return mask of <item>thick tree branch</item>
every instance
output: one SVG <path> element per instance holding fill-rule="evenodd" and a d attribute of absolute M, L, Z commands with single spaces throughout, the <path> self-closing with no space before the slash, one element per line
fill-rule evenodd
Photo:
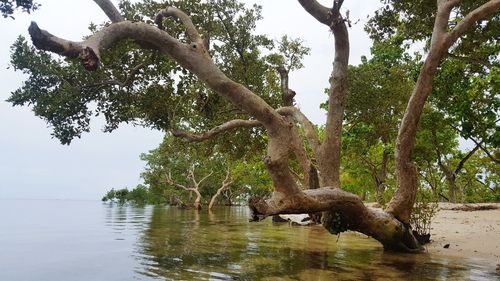
<path fill-rule="evenodd" d="M 304 177 L 300 180 L 303 182 L 303 186 L 307 187 L 309 183 L 309 171 L 311 164 L 306 148 L 302 139 L 296 129 L 294 117 L 293 115 L 288 115 L 281 113 L 279 108 L 276 112 L 280 112 L 280 114 L 285 115 L 285 119 L 289 124 L 287 125 L 291 126 L 292 130 L 290 137 L 290 147 L 302 169 Z M 277 68 L 277 70 L 281 79 L 282 105 L 285 108 L 294 108 L 294 102 L 295 92 L 289 88 L 289 73 L 290 69 L 286 69 L 283 65 Z M 292 175 L 297 175 L 290 169 L 289 169 Z"/>
<path fill-rule="evenodd" d="M 315 0 L 298 0 L 302 7 L 317 20 L 322 23 L 330 27 L 331 24 L 330 9 L 320 4 Z"/>
<path fill-rule="evenodd" d="M 277 70 L 280 76 L 281 85 L 282 99 L 282 106 L 286 107 L 291 106 L 293 106 L 294 100 L 294 98 L 296 94 L 293 90 L 289 89 L 289 70 L 288 70 L 283 66 L 281 66 L 277 68 Z"/>
<path fill-rule="evenodd" d="M 123 17 L 118 10 L 110 0 L 94 0 L 95 3 L 101 8 L 111 21 L 115 23 L 118 22 L 124 21 Z"/>
<path fill-rule="evenodd" d="M 331 9 L 324 7 L 315 0 L 298 0 L 305 10 L 320 22 L 328 26 L 334 35 L 335 43 L 335 55 L 333 65 L 333 69 L 330 80 L 330 85 L 328 107 L 328 114 L 325 129 L 325 140 L 318 149 L 317 160 L 323 186 L 340 187 L 340 173 L 341 141 L 342 125 L 345 105 L 347 84 L 347 72 L 349 53 L 349 41 L 347 27 L 343 18 L 340 13 L 340 9 L 343 3 L 343 0 L 335 0 Z"/>
<path fill-rule="evenodd" d="M 176 8 L 172 7 L 168 7 L 161 10 L 157 15 L 155 21 L 159 29 L 164 30 L 163 23 L 163 19 L 166 17 L 171 17 L 179 20 L 184 26 L 189 39 L 193 42 L 200 43 L 204 43 L 199 33 L 193 23 L 190 17 L 180 10 Z"/>
<path fill-rule="evenodd" d="M 157 28 L 141 22 L 133 22 L 123 21 L 106 27 L 88 38 L 82 42 L 73 42 L 56 37 L 45 31 L 39 29 L 35 22 L 30 27 L 30 33 L 36 47 L 40 49 L 71 57 L 80 57 L 84 66 L 89 70 L 94 70 L 98 67 L 100 58 L 99 52 L 110 47 L 118 41 L 129 38 L 141 42 L 149 43 L 161 52 L 170 56 L 182 66 L 195 74 L 199 79 L 203 81 L 213 90 L 261 122 L 272 135 L 279 128 L 285 123 L 282 117 L 261 98 L 253 93 L 242 85 L 231 80 L 221 72 L 219 68 L 215 65 L 204 49 L 202 43 L 183 44 L 165 32 Z"/>
<path fill-rule="evenodd" d="M 409 232 L 409 228 L 389 214 L 375 209 L 367 208 L 362 202 L 359 197 L 355 195 L 337 188 L 321 188 L 317 189 L 311 189 L 295 195 L 284 198 L 275 195 L 266 201 L 260 198 L 250 198 L 249 203 L 252 212 L 251 220 L 262 220 L 263 218 L 277 214 L 295 214 L 325 212 L 322 219 L 323 226 L 333 233 L 338 233 L 338 225 L 348 223 L 348 225 L 344 225 L 347 229 L 361 232 L 378 240 L 388 249 L 393 249 L 411 251 L 417 251 L 422 248 Z"/>
<path fill-rule="evenodd" d="M 210 139 L 220 134 L 233 129 L 244 128 L 250 128 L 262 126 L 262 124 L 256 120 L 251 120 L 235 119 L 222 124 L 213 128 L 208 131 L 198 134 L 176 129 L 171 131 L 174 136 L 183 138 L 191 142 L 199 142 Z M 297 107 L 282 107 L 275 110 L 281 115 L 293 117 L 296 122 L 300 123 L 304 130 L 306 138 L 307 138 L 315 154 L 320 144 L 318 135 L 314 125 Z"/>
<path fill-rule="evenodd" d="M 315 126 L 298 108 L 294 107 L 284 107 L 276 110 L 281 114 L 293 116 L 296 122 L 300 124 L 304 130 L 305 135 L 309 142 L 313 150 L 316 154 L 320 145 L 319 137 Z"/>
<path fill-rule="evenodd" d="M 213 195 L 210 201 L 208 208 L 208 210 L 211 210 L 216 201 L 216 200 L 220 194 L 228 188 L 233 182 L 231 176 L 229 168 L 226 173 L 226 176 L 222 183 L 220 188 L 217 191 L 215 195 Z"/>
<path fill-rule="evenodd" d="M 325 127 L 325 139 L 321 147 L 321 154 L 318 160 L 320 170 L 320 174 L 324 175 L 323 178 L 325 186 L 331 186 L 340 187 L 340 171 L 341 149 L 341 140 L 344 112 L 346 102 L 347 80 L 347 74 L 349 54 L 349 40 L 347 28 L 345 23 L 341 18 L 340 14 L 338 14 L 336 23 L 331 27 L 335 40 L 335 55 L 333 64 L 333 68 L 330 80 L 330 84 L 327 119 Z"/>
<path fill-rule="evenodd" d="M 486 3 L 482 5 L 475 9 L 464 17 L 449 33 L 447 40 L 450 46 L 469 29 L 472 25 L 481 20 L 485 19 L 490 16 L 500 11 L 500 0 L 491 0 Z"/>
<path fill-rule="evenodd" d="M 401 123 L 396 142 L 396 150 L 395 154 L 397 171 L 397 188 L 395 193 L 388 205 L 387 211 L 389 212 L 405 223 L 409 222 L 411 210 L 415 201 L 417 189 L 417 176 L 416 167 L 412 161 L 412 153 L 415 143 L 416 133 L 419 121 L 422 114 L 425 103 L 432 90 L 434 76 L 443 57 L 448 53 L 448 49 L 452 46 L 461 35 L 476 22 L 500 10 L 500 0 L 492 0 L 482 5 L 467 15 L 463 20 L 458 23 L 452 31 L 447 32 L 449 19 L 451 10 L 459 1 L 454 1 L 438 0 L 438 10 L 435 21 L 434 26 L 430 49 L 429 53 L 421 69 L 420 75 L 414 88 Z"/>

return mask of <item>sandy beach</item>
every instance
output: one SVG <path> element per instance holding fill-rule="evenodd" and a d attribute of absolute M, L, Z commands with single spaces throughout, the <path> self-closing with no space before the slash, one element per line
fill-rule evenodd
<path fill-rule="evenodd" d="M 480 260 L 491 263 L 495 266 L 500 263 L 500 209 L 492 210 L 468 211 L 460 211 L 450 210 L 454 207 L 460 206 L 463 204 L 456 204 L 440 203 L 440 210 L 437 214 L 432 223 L 431 230 L 431 243 L 426 245 L 429 253 Z M 449 243 L 449 249 L 443 247 Z M 486 204 L 490 206 L 496 204 Z M 500 203 L 495 205 L 500 207 Z"/>

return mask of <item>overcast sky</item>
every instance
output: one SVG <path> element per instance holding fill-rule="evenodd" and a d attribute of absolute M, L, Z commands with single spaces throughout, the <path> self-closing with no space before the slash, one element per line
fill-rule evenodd
<path fill-rule="evenodd" d="M 20 34 L 29 38 L 27 31 L 30 21 L 36 21 L 41 28 L 61 37 L 79 41 L 87 32 L 89 22 L 99 23 L 105 20 L 105 16 L 92 0 L 38 0 L 43 6 L 31 15 L 17 13 L 14 20 L 0 18 L 0 30 L 2 37 L 0 46 L 0 199 L 22 198 L 27 199 L 74 199 L 97 200 L 110 188 L 133 187 L 141 182 L 139 176 L 144 164 L 139 158 L 140 153 L 146 152 L 158 146 L 163 136 L 162 132 L 136 127 L 124 125 L 112 133 L 102 133 L 103 120 L 93 119 L 91 132 L 83 135 L 81 139 L 74 140 L 70 146 L 64 146 L 50 136 L 51 130 L 44 121 L 34 116 L 29 107 L 13 107 L 5 101 L 22 83 L 24 76 L 20 73 L 7 68 L 9 64 L 10 46 Z M 258 32 L 267 34 L 276 39 L 285 34 L 303 39 L 306 45 L 311 48 L 311 55 L 305 59 L 305 68 L 290 75 L 290 87 L 298 93 L 297 104 L 314 123 L 324 123 L 325 113 L 319 110 L 319 104 L 325 100 L 324 90 L 328 85 L 328 78 L 332 68 L 333 50 L 333 36 L 329 32 L 327 27 L 317 22 L 301 8 L 297 1 L 283 0 L 266 1 L 262 0 L 251 0 L 244 3 L 257 3 L 262 5 L 264 18 L 258 25 Z M 344 9 L 349 9 L 352 21 L 357 23 L 350 30 L 351 51 L 350 64 L 359 64 L 361 55 L 368 55 L 371 42 L 363 31 L 367 15 L 371 13 L 380 5 L 379 1 L 369 0 L 360 5 L 355 1 L 346 1 Z M 330 5 L 332 1 L 319 1 L 326 5 Z"/>

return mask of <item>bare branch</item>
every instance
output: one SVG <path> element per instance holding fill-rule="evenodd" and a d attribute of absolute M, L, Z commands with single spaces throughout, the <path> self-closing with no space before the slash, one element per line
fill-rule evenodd
<path fill-rule="evenodd" d="M 235 119 L 217 126 L 206 132 L 198 134 L 175 129 L 171 131 L 174 136 L 183 138 L 191 142 L 200 142 L 214 137 L 229 130 L 240 128 L 250 128 L 262 126 L 260 122 L 256 120 L 251 120 Z M 281 107 L 276 110 L 280 115 L 291 116 L 304 128 L 305 134 L 313 149 L 316 151 L 320 144 L 318 135 L 314 125 L 297 107 Z"/>
<path fill-rule="evenodd" d="M 99 84 L 95 84 L 91 86 L 106 85 L 106 84 L 117 85 L 120 87 L 126 87 L 130 86 L 133 82 L 140 69 L 144 68 L 146 64 L 140 63 L 133 68 L 127 76 L 125 80 L 123 82 L 115 80 L 111 80 L 105 81 Z"/>
<path fill-rule="evenodd" d="M 214 172 L 212 170 L 211 172 L 201 179 L 197 184 L 198 186 L 202 184 L 201 183 L 211 176 Z"/>
<path fill-rule="evenodd" d="M 131 38 L 143 42 L 149 43 L 164 51 L 186 47 L 167 33 L 153 28 L 143 23 L 134 23 L 123 21 L 104 28 L 100 31 L 89 37 L 85 41 L 77 42 L 62 39 L 53 35 L 46 31 L 39 28 L 35 22 L 32 22 L 29 28 L 29 32 L 32 38 L 33 44 L 39 49 L 53 52 L 65 56 L 73 58 L 79 57 L 84 67 L 88 70 L 92 71 L 98 68 L 100 61 L 100 51 L 108 48 L 118 41 L 127 38 Z"/>
<path fill-rule="evenodd" d="M 35 22 L 29 29 L 34 43 L 37 48 L 72 57 L 80 56 L 83 64 L 89 71 L 97 69 L 100 59 L 99 52 L 110 47 L 117 42 L 124 39 L 130 39 L 151 44 L 155 48 L 161 52 L 170 56 L 183 67 L 189 70 L 216 92 L 227 99 L 236 106 L 259 121 L 269 130 L 277 132 L 285 122 L 281 116 L 261 98 L 242 85 L 231 80 L 216 66 L 202 46 L 203 42 L 187 45 L 172 37 L 166 32 L 142 22 L 132 22 L 125 21 L 109 25 L 81 42 L 73 42 L 56 37 L 45 31 L 39 29 Z"/>
<path fill-rule="evenodd" d="M 494 162 L 498 164 L 500 164 L 500 160 L 494 157 L 488 149 L 483 145 L 483 141 L 479 141 L 474 138 L 469 136 L 468 139 L 469 139 L 475 143 L 476 145 L 477 146 Z M 458 127 L 451 125 L 457 132 L 462 133 L 462 132 Z M 496 120 L 495 123 L 496 123 L 500 120 Z"/>
<path fill-rule="evenodd" d="M 294 98 L 296 94 L 293 90 L 289 89 L 289 69 L 287 69 L 283 66 L 281 66 L 277 68 L 277 70 L 280 76 L 281 85 L 282 99 L 282 106 L 293 106 L 294 100 Z"/>
<path fill-rule="evenodd" d="M 230 170 L 228 168 L 227 171 L 226 176 L 222 183 L 221 187 L 217 190 L 216 194 L 212 196 L 208 208 L 210 211 L 215 203 L 215 202 L 219 195 L 229 187 L 233 182 L 233 181 L 231 178 Z"/>
<path fill-rule="evenodd" d="M 175 130 L 177 129 L 172 130 L 172 134 L 176 137 L 181 137 L 185 139 L 190 142 L 200 142 L 214 137 L 229 130 L 240 128 L 251 128 L 261 126 L 260 122 L 256 120 L 249 120 L 235 119 L 215 127 L 208 131 L 200 134 L 196 134 L 185 131 L 179 130 Z"/>
<path fill-rule="evenodd" d="M 192 42 L 203 43 L 203 41 L 199 33 L 193 23 L 190 17 L 180 10 L 176 8 L 172 7 L 167 7 L 159 12 L 156 17 L 155 22 L 160 30 L 164 30 L 163 23 L 163 19 L 166 17 L 171 17 L 177 19 L 185 26 L 188 37 Z"/>
<path fill-rule="evenodd" d="M 295 171 L 290 167 L 289 166 L 289 170 L 294 177 L 299 181 L 304 181 L 304 177 L 301 176 Z"/>
<path fill-rule="evenodd" d="M 491 0 L 486 3 L 482 5 L 475 9 L 464 17 L 449 33 L 447 40 L 450 46 L 471 27 L 475 23 L 488 17 L 500 11 L 500 0 Z"/>
<path fill-rule="evenodd" d="M 298 0 L 299 2 L 305 10 L 320 22 L 328 26 L 331 26 L 330 9 L 320 4 L 315 0 Z"/>
<path fill-rule="evenodd" d="M 195 186 L 195 188 L 197 191 L 199 187 L 203 181 L 204 181 L 214 173 L 213 171 L 212 171 L 204 177 L 198 182 L 196 180 L 195 173 L 194 175 L 195 169 L 195 165 L 193 164 L 191 168 L 190 167 L 188 174 L 189 172 L 189 177 L 190 177 L 192 181 Z"/>
<path fill-rule="evenodd" d="M 101 8 L 111 21 L 115 23 L 118 22 L 124 21 L 123 17 L 118 10 L 110 0 L 94 0 L 95 3 Z"/>
<path fill-rule="evenodd" d="M 454 172 L 455 175 L 458 175 L 465 164 L 475 152 L 479 149 L 480 145 L 481 144 L 477 144 L 465 157 L 461 159 L 461 160 L 456 167 L 455 171 Z"/>
<path fill-rule="evenodd" d="M 187 191 L 192 191 L 192 188 L 189 188 L 185 186 L 175 182 L 174 181 L 171 176 L 171 174 L 170 172 L 166 174 L 166 178 L 165 179 L 166 183 L 179 188 L 183 189 Z"/>
<path fill-rule="evenodd" d="M 81 42 L 74 42 L 58 38 L 40 29 L 34 23 L 35 28 L 30 28 L 30 33 L 36 46 L 41 49 L 73 57 L 80 56 L 83 64 L 88 70 L 95 70 L 99 66 L 100 60 L 99 52 L 111 47 L 119 41 L 125 39 L 130 39 L 140 42 L 148 43 L 160 52 L 168 55 L 180 65 L 194 74 L 212 90 L 225 98 L 235 106 L 241 109 L 261 123 L 267 131 L 269 138 L 269 144 L 265 162 L 271 174 L 276 192 L 284 194 L 294 194 L 301 191 L 286 168 L 288 164 L 290 149 L 290 127 L 288 122 L 274 109 L 260 97 L 244 86 L 228 78 L 215 64 L 203 46 L 202 40 L 188 44 L 184 44 L 158 28 L 142 22 L 134 22 L 122 21 L 105 27 Z M 188 37 L 199 38 L 190 27 L 191 21 L 186 21 L 187 15 L 183 23 L 188 25 Z"/>

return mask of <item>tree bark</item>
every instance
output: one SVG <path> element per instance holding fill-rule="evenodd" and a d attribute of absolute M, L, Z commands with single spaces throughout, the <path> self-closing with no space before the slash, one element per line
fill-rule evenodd
<path fill-rule="evenodd" d="M 482 5 L 471 12 L 452 29 L 448 31 L 449 26 L 448 24 L 451 11 L 460 1 L 437 0 L 438 4 L 438 9 L 434 25 L 429 53 L 421 69 L 420 75 L 414 88 L 401 123 L 396 142 L 395 156 L 397 185 L 396 191 L 386 210 L 404 223 L 409 223 L 412 208 L 415 201 L 417 190 L 417 174 L 416 167 L 412 160 L 412 153 L 415 143 L 417 127 L 425 104 L 428 97 L 432 93 L 433 80 L 442 59 L 447 53 L 449 49 L 466 30 L 476 22 L 489 16 L 500 10 L 500 0 L 492 0 Z"/>
<path fill-rule="evenodd" d="M 212 209 L 216 201 L 220 194 L 230 186 L 233 182 L 230 177 L 230 172 L 228 169 L 226 176 L 226 177 L 223 181 L 221 187 L 217 190 L 216 194 L 213 195 L 210 201 L 208 208 L 209 212 Z"/>
<path fill-rule="evenodd" d="M 325 139 L 319 148 L 317 156 L 318 168 L 322 186 L 341 187 L 340 176 L 341 150 L 341 140 L 343 119 L 346 100 L 347 80 L 347 74 L 349 54 L 349 40 L 347 28 L 345 21 L 341 15 L 340 11 L 343 1 L 335 1 L 332 9 L 326 8 L 314 0 L 299 0 L 299 2 L 304 8 L 308 12 L 320 22 L 328 26 L 334 35 L 335 57 L 334 55 L 333 69 L 330 79 L 330 84 L 328 106 L 328 112 L 325 130 Z"/>

